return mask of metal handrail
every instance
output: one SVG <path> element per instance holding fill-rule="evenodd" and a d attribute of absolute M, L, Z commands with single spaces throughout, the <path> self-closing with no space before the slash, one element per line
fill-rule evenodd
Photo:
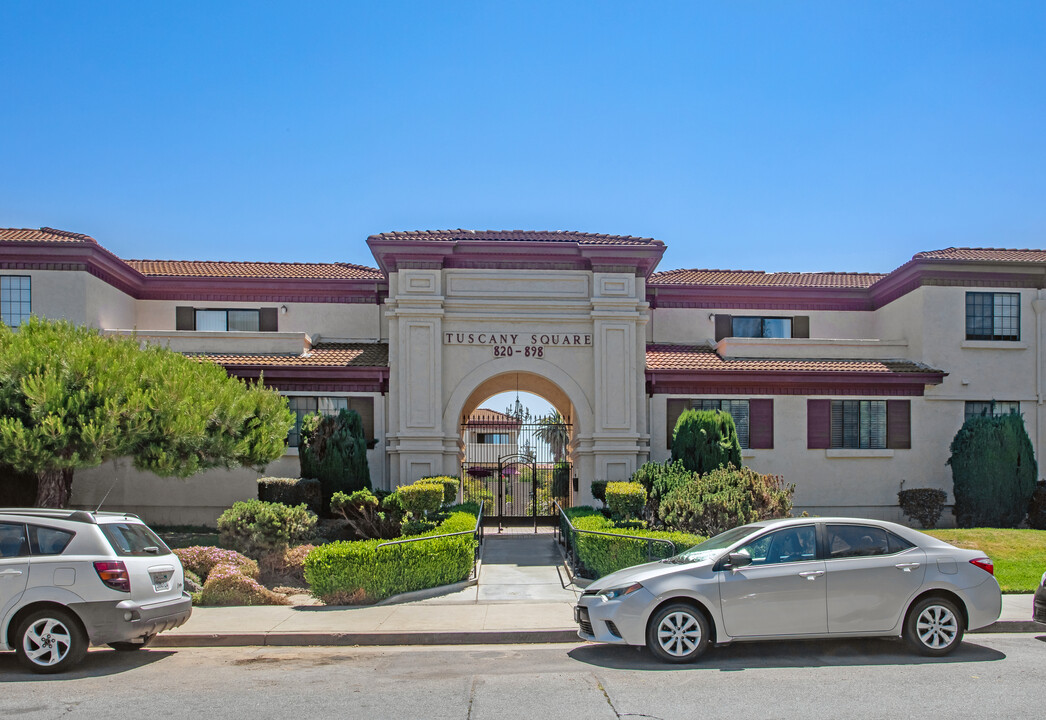
<path fill-rule="evenodd" d="M 404 544 L 465 535 L 474 535 L 477 539 L 477 545 L 474 551 L 474 557 L 472 573 L 475 574 L 479 553 L 479 546 L 483 544 L 484 534 L 482 525 L 483 511 L 483 507 L 485 500 L 481 500 L 479 504 L 479 509 L 477 516 L 476 527 L 470 531 L 461 531 L 437 535 L 425 536 L 389 541 L 379 544 L 376 549 L 388 546 Z"/>
<path fill-rule="evenodd" d="M 571 532 L 645 541 L 647 549 L 647 561 L 652 561 L 651 545 L 655 543 L 668 544 L 672 555 L 676 555 L 676 547 L 673 541 L 661 538 L 655 538 L 608 532 L 588 530 L 576 528 L 558 501 L 553 500 L 562 521 L 555 524 L 555 534 L 557 538 L 561 536 L 561 522 L 565 521 Z M 560 538 L 559 543 L 566 545 L 568 559 L 574 572 L 577 573 L 581 564 L 576 552 L 573 541 L 567 542 Z"/>

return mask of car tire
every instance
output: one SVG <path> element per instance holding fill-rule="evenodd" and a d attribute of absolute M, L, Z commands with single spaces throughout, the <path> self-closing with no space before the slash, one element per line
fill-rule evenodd
<path fill-rule="evenodd" d="M 656 657 L 665 662 L 682 663 L 691 662 L 703 654 L 709 643 L 709 624 L 703 612 L 692 605 L 684 603 L 674 603 L 660 608 L 650 619 L 647 629 L 647 646 Z"/>
<path fill-rule="evenodd" d="M 88 647 L 87 638 L 78 620 L 70 611 L 59 608 L 47 608 L 30 613 L 19 623 L 14 640 L 16 655 L 21 665 L 32 672 L 45 674 L 63 672 L 79 663 L 85 657 Z"/>
<path fill-rule="evenodd" d="M 963 614 L 953 601 L 940 597 L 930 597 L 920 601 L 911 607 L 904 628 L 904 639 L 918 653 L 929 656 L 943 656 L 955 650 L 961 642 L 964 632 Z"/>
<path fill-rule="evenodd" d="M 156 635 L 149 635 L 140 642 L 122 641 L 118 642 L 106 643 L 112 649 L 119 652 L 131 652 L 140 650 L 147 646 Z"/>

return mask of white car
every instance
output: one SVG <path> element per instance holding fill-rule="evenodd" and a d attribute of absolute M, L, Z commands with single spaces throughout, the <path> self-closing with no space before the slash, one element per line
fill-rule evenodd
<path fill-rule="evenodd" d="M 624 569 L 593 582 L 584 592 L 574 612 L 581 638 L 600 642 L 646 646 L 666 662 L 686 662 L 698 658 L 709 645 L 749 640 L 882 636 L 903 636 L 917 653 L 940 656 L 953 651 L 961 642 L 964 632 L 992 624 L 1001 613 L 1001 594 L 991 560 L 978 551 L 961 549 L 913 529 L 882 521 L 848 518 L 797 518 L 767 521 L 728 530 L 672 558 Z"/>
<path fill-rule="evenodd" d="M 183 570 L 179 560 L 154 532 L 134 514 L 38 509 L 0 509 L 0 650 L 14 650 L 23 666 L 38 673 L 62 672 L 81 661 L 90 645 L 107 644 L 122 652 L 144 647 L 157 633 L 185 624 L 191 613 L 191 600 L 183 588 Z"/>

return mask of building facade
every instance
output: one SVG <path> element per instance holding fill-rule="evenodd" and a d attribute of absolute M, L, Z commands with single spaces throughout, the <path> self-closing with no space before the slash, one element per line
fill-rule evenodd
<path fill-rule="evenodd" d="M 389 489 L 427 475 L 459 475 L 477 439 L 469 435 L 468 421 L 491 395 L 515 389 L 542 395 L 560 412 L 571 430 L 567 451 L 577 483 L 575 503 L 590 502 L 590 481 L 627 479 L 642 462 L 668 460 L 674 420 L 689 407 L 727 409 L 737 422 L 745 464 L 796 484 L 795 509 L 901 520 L 896 493 L 903 487 L 951 488 L 947 446 L 969 413 L 1019 411 L 1037 452 L 1046 438 L 1043 410 L 1046 250 L 950 249 L 919 253 L 891 273 L 775 273 L 687 269 L 655 271 L 666 246 L 654 239 L 566 232 L 445 231 L 388 233 L 368 238 L 376 268 L 349 264 L 122 260 L 88 236 L 45 228 L 0 230 L 0 319 L 14 326 L 32 313 L 130 335 L 220 363 L 233 375 L 278 388 L 299 416 L 354 408 L 364 421 L 373 486 Z M 235 500 L 254 495 L 256 472 L 211 471 L 185 481 L 141 475 L 119 461 L 77 475 L 72 503 L 92 507 L 109 490 L 108 504 L 139 512 L 155 523 L 209 523 Z M 296 426 L 284 457 L 265 470 L 267 475 L 298 476 Z"/>

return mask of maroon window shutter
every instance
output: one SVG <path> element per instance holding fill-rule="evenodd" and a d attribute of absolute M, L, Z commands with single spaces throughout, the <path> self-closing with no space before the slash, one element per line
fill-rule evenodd
<path fill-rule="evenodd" d="M 680 415 L 690 407 L 690 400 L 686 399 L 667 399 L 667 416 L 666 420 L 667 438 L 667 448 L 671 449 L 672 445 L 674 429 Z"/>
<path fill-rule="evenodd" d="M 808 449 L 828 449 L 831 445 L 831 401 L 826 399 L 808 399 L 808 415 L 807 419 Z"/>
<path fill-rule="evenodd" d="M 732 336 L 732 316 L 727 314 L 715 314 L 715 338 L 716 342 L 724 338 Z"/>
<path fill-rule="evenodd" d="M 887 437 L 886 448 L 891 449 L 911 449 L 911 402 L 907 400 L 887 400 Z"/>
<path fill-rule="evenodd" d="M 176 330 L 183 331 L 191 331 L 195 330 L 195 310 L 191 307 L 176 307 Z"/>
<path fill-rule="evenodd" d="M 278 312 L 277 308 L 261 308 L 259 311 L 259 331 L 264 332 L 276 332 L 278 328 Z"/>
<path fill-rule="evenodd" d="M 809 316 L 794 316 L 792 319 L 792 338 L 809 338 L 810 336 Z"/>
<path fill-rule="evenodd" d="M 754 449 L 772 449 L 774 445 L 773 399 L 750 399 L 749 404 L 749 448 Z"/>

